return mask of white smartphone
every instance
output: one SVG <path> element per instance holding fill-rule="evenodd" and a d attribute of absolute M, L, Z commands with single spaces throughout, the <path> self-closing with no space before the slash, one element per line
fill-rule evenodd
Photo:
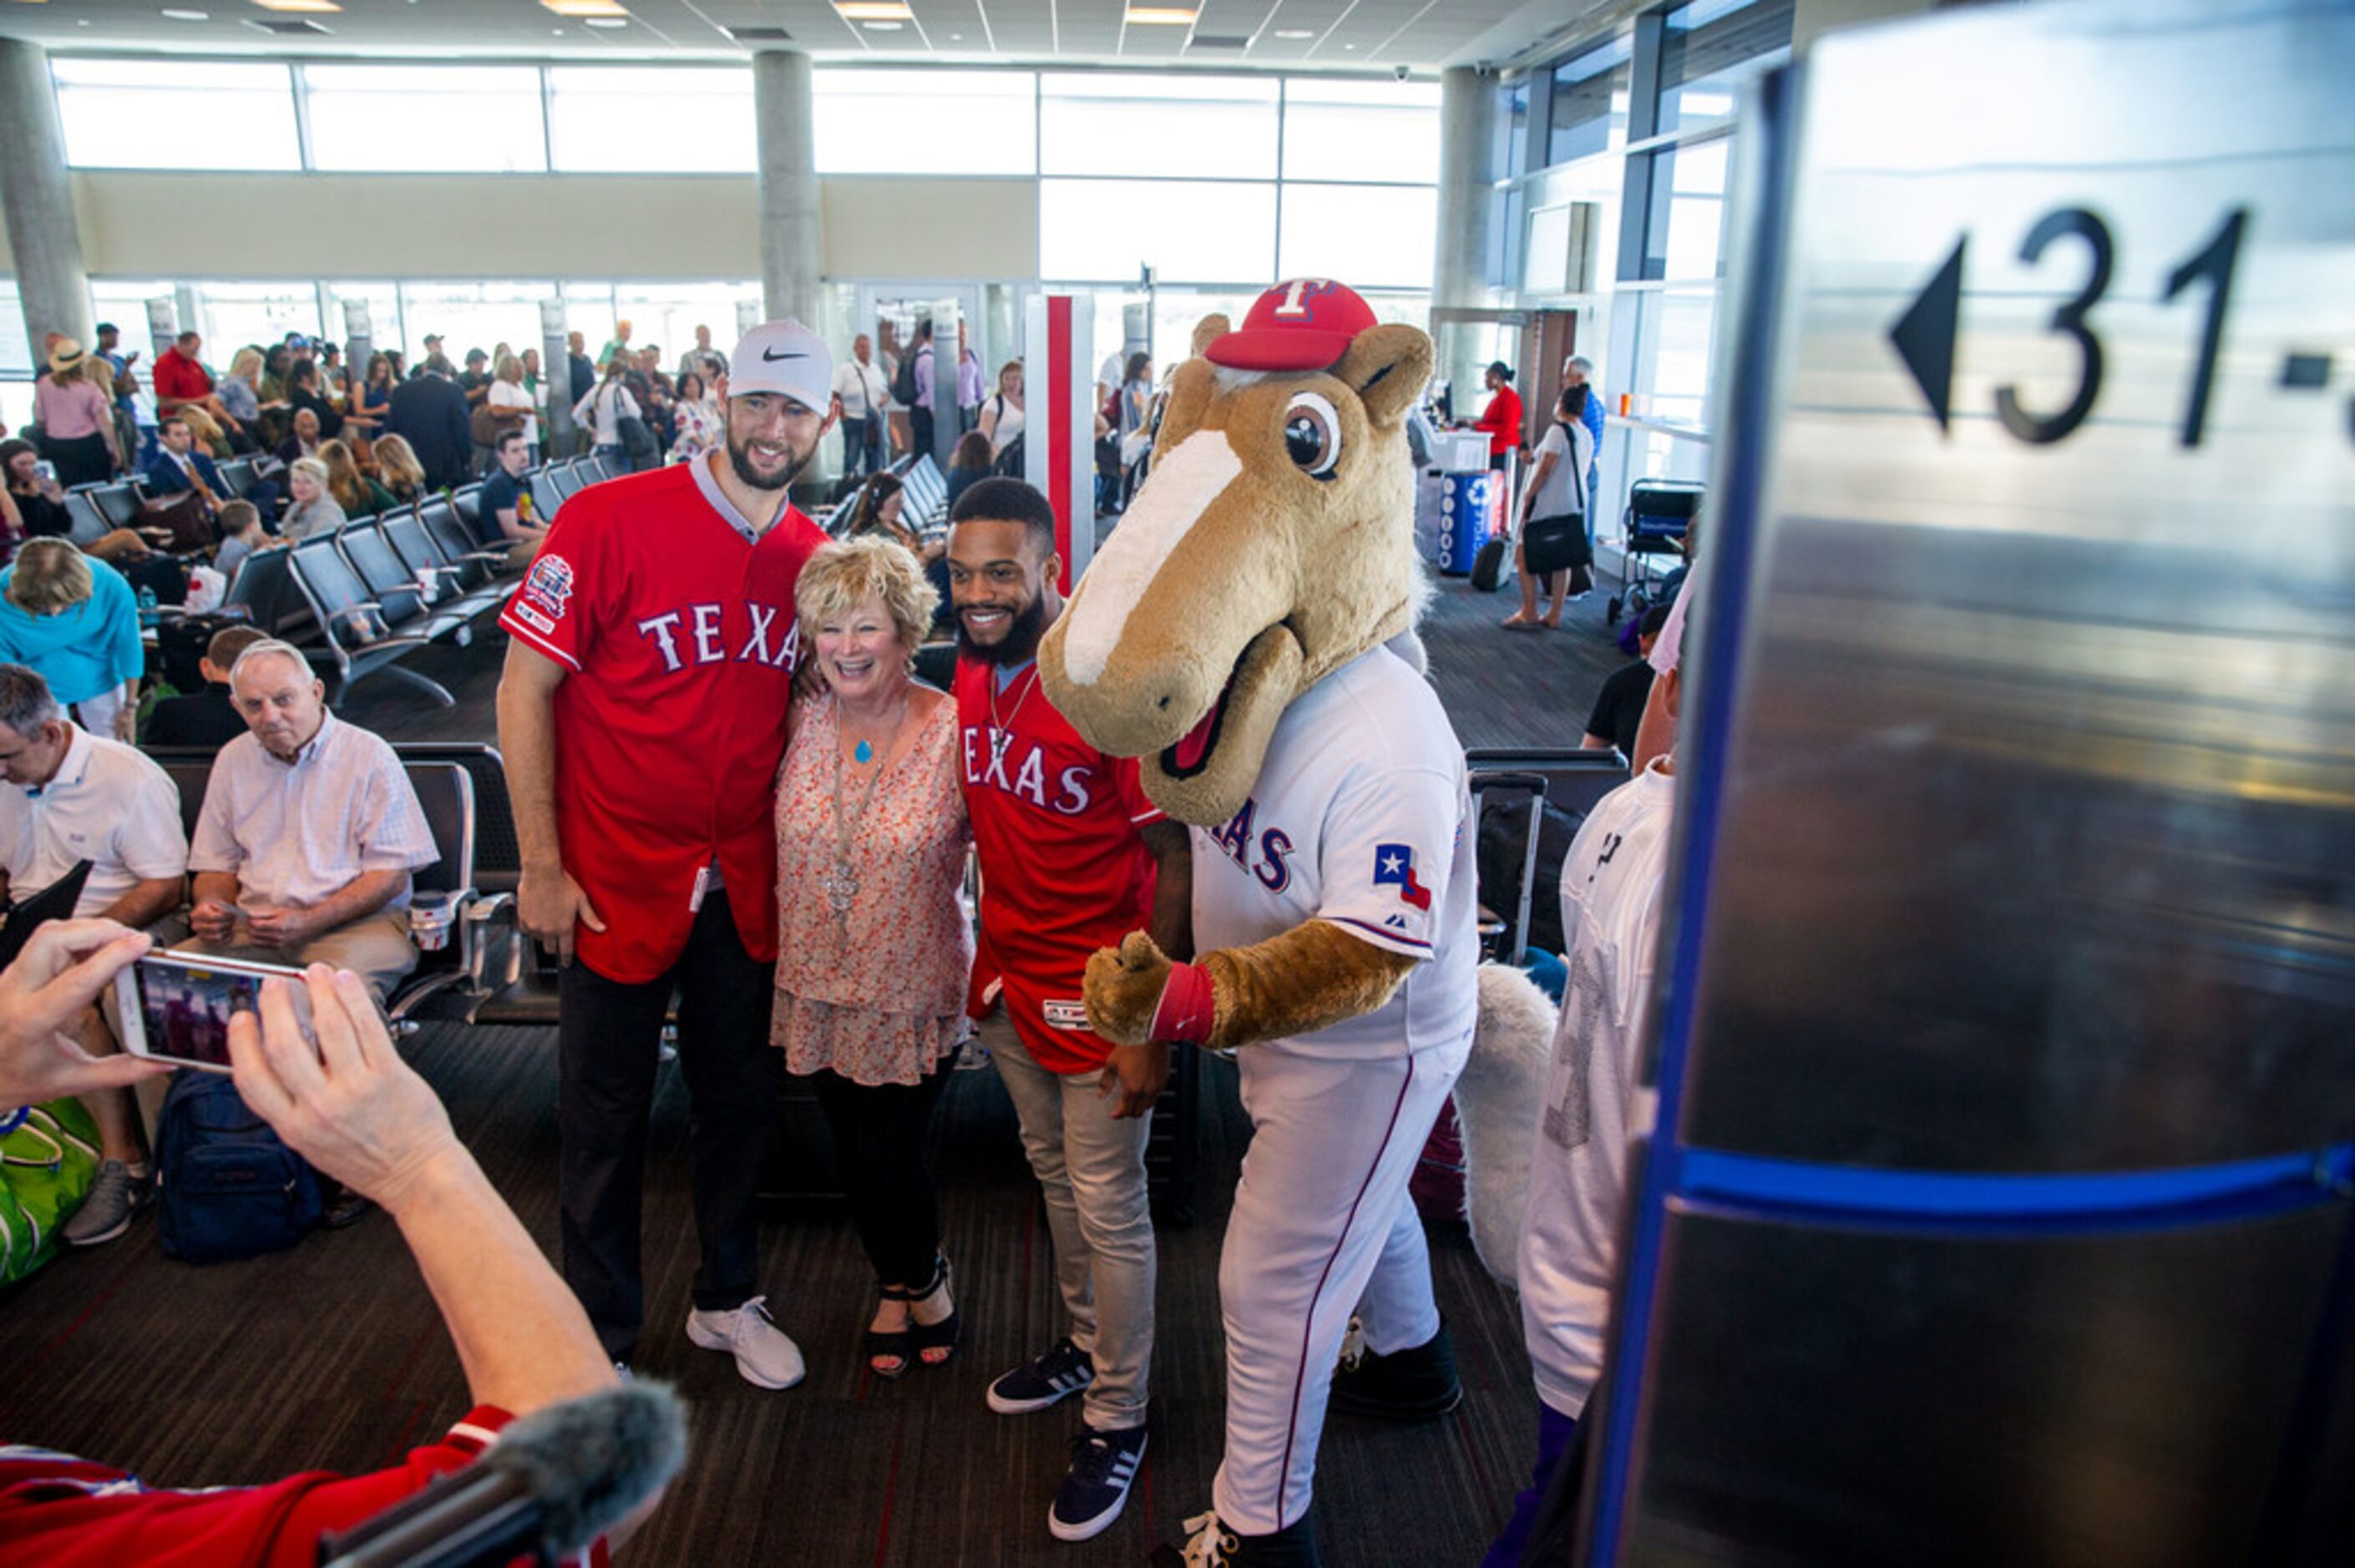
<path fill-rule="evenodd" d="M 240 1011 L 257 1011 L 261 986 L 272 976 L 296 980 L 292 991 L 294 1009 L 306 1038 L 313 1038 L 309 993 L 299 968 L 162 951 L 149 954 L 118 974 L 115 982 L 123 1048 L 130 1054 L 217 1073 L 231 1072 L 228 1045 L 229 1019 Z"/>

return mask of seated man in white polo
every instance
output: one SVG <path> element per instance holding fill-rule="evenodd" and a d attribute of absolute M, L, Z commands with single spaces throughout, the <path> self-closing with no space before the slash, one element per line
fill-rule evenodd
<path fill-rule="evenodd" d="M 411 872 L 438 859 L 428 825 L 401 762 L 380 736 L 336 719 L 324 705 L 324 687 L 298 650 L 280 641 L 256 642 L 238 657 L 230 674 L 232 699 L 250 732 L 224 746 L 213 768 L 191 848 L 193 938 L 181 950 L 290 965 L 320 962 L 359 974 L 381 998 L 417 964 L 407 919 Z"/>
<path fill-rule="evenodd" d="M 70 914 L 77 918 L 103 917 L 137 929 L 177 908 L 183 898 L 188 853 L 175 787 L 159 765 L 132 747 L 90 734 L 69 720 L 41 675 L 22 664 L 0 663 L 0 903 L 18 904 L 53 885 L 86 859 L 91 869 Z M 93 1245 L 123 1235 L 149 1191 L 130 1090 L 112 1087 L 80 1096 L 99 1129 L 101 1164 L 89 1195 L 59 1232 L 70 1245 Z M 117 1045 L 98 1008 L 91 1007 L 69 1033 L 93 1057 L 112 1054 Z"/>

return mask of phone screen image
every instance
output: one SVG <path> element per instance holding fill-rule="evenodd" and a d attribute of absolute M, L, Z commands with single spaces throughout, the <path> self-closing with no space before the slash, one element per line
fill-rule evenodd
<path fill-rule="evenodd" d="M 255 1011 L 264 974 L 236 969 L 203 967 L 143 959 L 133 966 L 149 1054 L 222 1069 L 229 1067 L 229 1023 L 238 1011 Z"/>

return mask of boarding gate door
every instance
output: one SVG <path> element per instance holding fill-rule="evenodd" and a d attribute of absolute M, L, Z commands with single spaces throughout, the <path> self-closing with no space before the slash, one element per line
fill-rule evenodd
<path fill-rule="evenodd" d="M 1767 80 L 1742 131 L 1744 230 L 1678 761 L 1678 819 L 1656 1027 L 1657 1128 L 1644 1150 L 1604 1386 L 1588 1413 L 1586 1561 L 2026 1563 L 2355 1563 L 2355 1309 L 2349 1265 L 2355 1153 L 2355 7 L 2338 0 L 2096 0 L 2078 5 L 1977 10 L 1832 36 Z"/>

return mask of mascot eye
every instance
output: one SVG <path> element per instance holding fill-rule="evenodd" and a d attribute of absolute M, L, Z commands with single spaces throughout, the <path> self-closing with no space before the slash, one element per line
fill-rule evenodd
<path fill-rule="evenodd" d="M 1340 423 L 1336 409 L 1327 398 L 1312 391 L 1295 394 L 1284 415 L 1284 435 L 1290 460 L 1307 475 L 1324 482 L 1333 478 L 1340 447 Z"/>

